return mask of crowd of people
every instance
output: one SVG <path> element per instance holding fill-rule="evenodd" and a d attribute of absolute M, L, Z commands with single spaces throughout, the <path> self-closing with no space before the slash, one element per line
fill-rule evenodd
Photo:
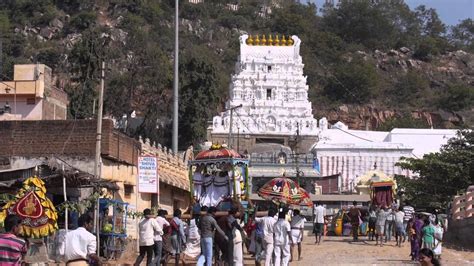
<path fill-rule="evenodd" d="M 218 261 L 224 265 L 237 266 L 244 265 L 243 257 L 245 248 L 253 257 L 256 265 L 288 265 L 293 259 L 302 260 L 302 249 L 301 244 L 304 237 L 304 227 L 306 220 L 298 210 L 290 210 L 286 208 L 270 208 L 267 215 L 263 217 L 250 216 L 244 225 L 240 210 L 234 207 L 229 210 L 227 215 L 216 217 L 217 208 L 204 206 L 198 211 L 193 209 L 192 219 L 189 220 L 189 225 L 180 219 L 181 214 L 180 210 L 175 210 L 172 218 L 169 222 L 165 220 L 166 211 L 160 210 L 156 219 L 152 214 L 150 209 L 144 209 L 144 217 L 139 224 L 139 254 L 134 265 L 140 265 L 145 258 L 147 265 L 159 265 L 167 262 L 171 255 L 178 266 L 183 260 L 182 254 L 190 259 L 197 260 L 197 265 L 204 265 L 209 266 Z"/>
<path fill-rule="evenodd" d="M 253 256 L 256 265 L 288 265 L 291 260 L 302 260 L 302 251 L 301 244 L 305 236 L 304 228 L 306 220 L 298 209 L 290 210 L 284 207 L 270 208 L 264 217 L 249 216 L 244 226 L 240 208 L 232 207 L 227 214 L 216 217 L 217 208 L 204 206 L 198 210 L 193 209 L 193 215 L 188 222 L 182 221 L 180 209 L 174 210 L 172 218 L 167 220 L 167 210 L 159 210 L 155 216 L 150 209 L 143 210 L 143 218 L 139 223 L 139 254 L 134 264 L 139 266 L 146 257 L 146 265 L 157 265 L 166 264 L 170 258 L 174 258 L 175 265 L 180 265 L 185 257 L 196 260 L 199 266 L 209 266 L 218 261 L 224 265 L 235 266 L 244 265 L 243 260 L 244 248 Z M 407 202 L 402 208 L 394 204 L 391 208 L 381 207 L 370 207 L 366 212 L 354 202 L 347 215 L 352 226 L 351 233 L 354 241 L 358 241 L 364 224 L 368 224 L 367 240 L 374 241 L 376 246 L 382 246 L 388 242 L 395 241 L 395 246 L 400 247 L 408 241 L 410 245 L 410 255 L 412 260 L 421 262 L 422 265 L 438 265 L 442 250 L 442 240 L 445 226 L 438 216 L 418 213 Z M 96 249 L 96 237 L 91 232 L 93 228 L 93 217 L 85 213 L 78 220 L 79 227 L 67 233 L 64 237 L 64 247 L 60 251 L 68 265 L 99 265 L 100 261 Z M 8 215 L 4 223 L 5 233 L 0 234 L 0 260 L 12 263 L 3 265 L 20 265 L 23 256 L 26 252 L 26 241 L 16 236 L 20 222 L 18 216 Z M 320 245 L 329 222 L 326 218 L 326 210 L 320 203 L 316 203 L 313 209 L 315 244 Z M 1 250 L 8 246 L 8 252 Z"/>
<path fill-rule="evenodd" d="M 413 207 L 407 201 L 403 207 L 399 207 L 396 203 L 389 208 L 376 206 L 371 206 L 366 215 L 363 215 L 356 202 L 353 202 L 353 207 L 350 208 L 348 215 L 352 228 L 353 241 L 357 241 L 360 234 L 361 225 L 365 220 L 368 224 L 367 235 L 369 241 L 376 241 L 375 245 L 382 247 L 385 243 L 395 240 L 395 246 L 400 247 L 408 240 L 410 244 L 410 256 L 413 261 L 422 261 L 429 257 L 431 258 L 435 265 L 438 264 L 438 260 L 441 256 L 442 248 L 442 240 L 446 227 L 436 214 L 416 213 Z M 318 216 L 318 212 L 315 208 L 315 216 Z"/>

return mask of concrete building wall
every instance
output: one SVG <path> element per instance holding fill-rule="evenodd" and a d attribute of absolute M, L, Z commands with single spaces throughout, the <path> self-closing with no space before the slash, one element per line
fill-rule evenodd
<path fill-rule="evenodd" d="M 466 250 L 474 250 L 474 242 L 471 237 L 474 236 L 474 217 L 469 217 L 471 218 L 467 218 L 460 220 L 450 220 L 448 224 L 448 229 L 444 241 L 448 243 L 453 246 L 460 247 Z"/>
<path fill-rule="evenodd" d="M 26 120 L 41 120 L 43 116 L 43 100 L 31 96 L 17 95 L 16 97 L 13 95 L 4 95 L 0 97 L 0 108 L 2 108 L 8 103 L 11 109 L 11 114 L 17 114 L 21 115 L 21 119 Z M 30 104 L 33 102 L 35 104 Z"/>
<path fill-rule="evenodd" d="M 3 108 L 7 102 L 10 105 L 12 114 L 20 114 L 22 120 L 48 120 L 67 119 L 67 114 L 68 98 L 65 92 L 53 86 L 52 81 L 52 71 L 48 66 L 41 64 L 33 64 L 29 65 L 15 65 L 14 70 L 14 80 L 0 83 L 0 108 Z M 0 115 L 0 120 L 4 120 Z"/>
<path fill-rule="evenodd" d="M 132 212 L 154 207 L 158 204 L 170 213 L 176 208 L 186 210 L 190 203 L 189 184 L 187 166 L 187 162 L 183 161 L 180 155 L 174 154 L 165 147 L 153 147 L 148 143 L 139 142 L 114 130 L 112 120 L 104 120 L 102 131 L 102 145 L 101 153 L 102 157 L 101 178 L 115 183 L 119 189 L 113 193 L 109 191 L 109 195 L 129 203 Z M 92 120 L 45 120 L 41 121 L 0 121 L 0 159 L 2 170 L 9 170 L 30 168 L 47 162 L 52 158 L 60 164 L 64 162 L 78 170 L 92 174 L 94 173 L 96 121 Z M 160 195 L 144 193 L 138 193 L 137 180 L 137 172 L 138 157 L 141 153 L 143 144 L 144 149 L 143 155 L 158 157 L 158 172 L 160 180 Z M 130 236 L 136 238 L 136 220 L 130 220 Z M 87 190 L 84 194 L 81 188 L 81 195 L 74 194 L 81 199 L 87 198 L 92 192 Z M 61 188 L 56 188 L 57 192 L 62 194 Z"/>
<path fill-rule="evenodd" d="M 340 174 L 341 176 L 341 190 L 352 190 L 358 181 L 360 176 L 364 175 L 368 170 L 373 170 L 376 164 L 377 169 L 389 175 L 409 175 L 409 172 L 394 165 L 399 161 L 401 157 L 411 157 L 412 155 L 410 149 L 400 149 L 396 150 L 384 149 L 379 149 L 375 148 L 371 149 L 366 149 L 354 147 L 350 147 L 343 149 L 332 149 L 318 148 L 314 149 L 317 155 L 320 167 L 320 175 L 325 176 Z"/>

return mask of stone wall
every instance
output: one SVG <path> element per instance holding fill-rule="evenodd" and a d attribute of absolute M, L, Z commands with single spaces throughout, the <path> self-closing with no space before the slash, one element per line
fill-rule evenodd
<path fill-rule="evenodd" d="M 46 87 L 45 95 L 43 103 L 43 113 L 42 120 L 63 120 L 67 119 L 67 107 L 69 103 L 67 95 L 64 91 L 58 89 L 53 87 Z"/>
<path fill-rule="evenodd" d="M 469 250 L 474 250 L 474 242 L 472 238 L 474 235 L 474 217 L 464 219 L 460 220 L 450 220 L 448 224 L 448 229 L 445 236 L 444 241 L 449 244 L 457 247 Z"/>

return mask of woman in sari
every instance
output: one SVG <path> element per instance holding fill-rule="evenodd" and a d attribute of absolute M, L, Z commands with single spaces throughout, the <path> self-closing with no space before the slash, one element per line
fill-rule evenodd
<path fill-rule="evenodd" d="M 440 259 L 442 252 L 442 240 L 444 232 L 444 229 L 440 222 L 439 222 L 438 218 L 436 218 L 434 228 L 435 226 L 434 241 L 434 245 L 435 243 L 433 250 L 434 256 L 438 259 Z"/>
<path fill-rule="evenodd" d="M 435 238 L 434 240 L 435 229 L 433 225 L 431 223 L 429 219 L 425 220 L 424 225 L 425 225 L 422 230 L 423 236 L 423 248 L 427 248 L 431 250 L 434 248 L 434 244 Z"/>
<path fill-rule="evenodd" d="M 408 223 L 407 227 L 410 231 L 410 235 L 411 253 L 412 260 L 418 260 L 419 258 L 419 252 L 421 247 L 422 229 L 424 224 L 420 217 L 416 217 Z"/>
<path fill-rule="evenodd" d="M 416 231 L 414 227 L 414 217 L 407 222 L 407 226 L 406 231 L 408 232 L 408 236 L 410 241 L 410 252 L 411 260 L 413 261 L 417 259 L 419 248 L 418 238 L 416 234 Z"/>

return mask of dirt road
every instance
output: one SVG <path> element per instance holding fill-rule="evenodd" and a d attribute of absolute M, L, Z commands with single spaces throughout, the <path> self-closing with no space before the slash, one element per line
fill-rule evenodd
<path fill-rule="evenodd" d="M 417 265 L 417 263 L 410 260 L 410 248 L 409 243 L 404 243 L 403 247 L 396 247 L 394 242 L 386 243 L 383 247 L 375 246 L 375 241 L 366 241 L 364 236 L 357 242 L 352 242 L 351 237 L 326 237 L 320 245 L 314 244 L 314 237 L 310 236 L 306 236 L 303 243 L 302 261 L 292 261 L 289 266 L 338 265 Z M 441 261 L 442 265 L 474 265 L 474 252 L 462 251 L 444 247 Z M 126 259 L 124 258 L 119 262 L 110 261 L 108 265 L 132 265 L 135 257 Z M 246 253 L 244 263 L 247 265 L 255 265 L 253 259 Z M 195 265 L 196 261 L 187 261 L 186 265 Z M 174 265 L 173 261 L 169 261 L 169 265 Z"/>
<path fill-rule="evenodd" d="M 410 250 L 409 243 L 404 243 L 403 247 L 396 247 L 394 242 L 386 243 L 383 247 L 375 246 L 375 241 L 364 241 L 364 237 L 357 242 L 352 242 L 352 239 L 348 237 L 326 237 L 324 241 L 319 245 L 314 245 L 314 237 L 305 237 L 303 244 L 302 260 L 290 263 L 290 265 L 299 265 L 303 266 L 316 265 L 409 265 L 417 264 L 410 260 L 409 254 Z M 442 262 L 443 265 L 474 265 L 474 252 L 460 251 L 443 247 Z"/>

